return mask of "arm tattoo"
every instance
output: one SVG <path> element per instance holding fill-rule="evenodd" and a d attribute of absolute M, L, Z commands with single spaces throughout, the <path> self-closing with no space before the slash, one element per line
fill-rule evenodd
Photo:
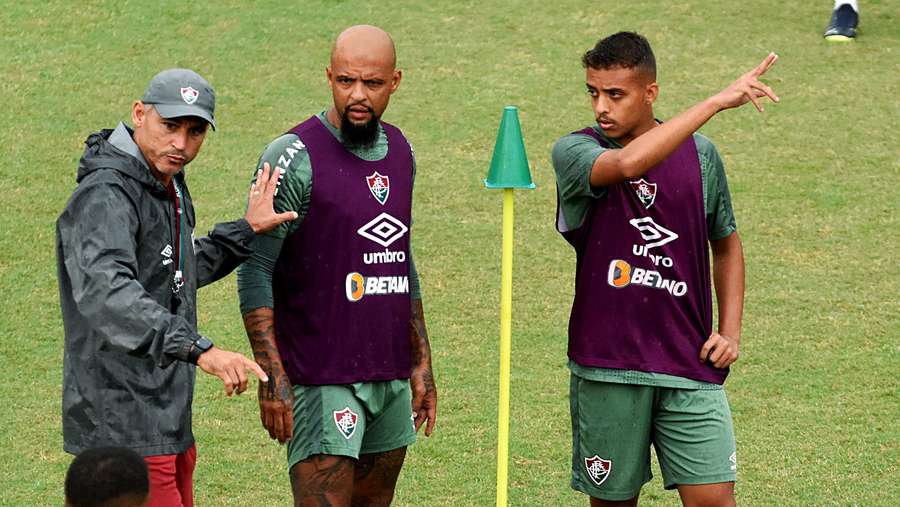
<path fill-rule="evenodd" d="M 412 348 L 412 367 L 415 368 L 426 363 L 430 365 L 431 359 L 430 346 L 425 325 L 423 306 L 421 300 L 412 300 L 410 326 L 410 340 Z"/>
<path fill-rule="evenodd" d="M 265 388 L 260 390 L 260 396 L 267 400 L 284 399 L 290 392 L 291 388 L 290 383 L 286 378 L 275 338 L 274 325 L 274 311 L 270 308 L 259 308 L 244 315 L 244 324 L 254 355 L 255 360 L 267 374 L 270 379 Z"/>
<path fill-rule="evenodd" d="M 435 391 L 435 386 L 432 368 L 430 346 L 425 325 L 423 306 L 421 300 L 412 300 L 410 327 L 410 337 L 412 348 L 411 358 L 412 362 L 411 366 L 413 370 L 419 369 L 425 386 L 426 392 Z"/>

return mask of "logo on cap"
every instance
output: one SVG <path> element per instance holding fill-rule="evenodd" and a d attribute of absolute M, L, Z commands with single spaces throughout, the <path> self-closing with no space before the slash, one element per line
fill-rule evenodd
<path fill-rule="evenodd" d="M 193 104 L 197 99 L 200 93 L 195 89 L 189 86 L 180 88 L 181 98 L 189 105 Z"/>

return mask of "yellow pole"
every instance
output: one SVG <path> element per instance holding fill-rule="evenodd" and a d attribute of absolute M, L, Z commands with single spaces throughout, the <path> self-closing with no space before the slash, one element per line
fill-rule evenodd
<path fill-rule="evenodd" d="M 509 441 L 509 411 L 510 371 L 512 290 L 513 226 L 513 210 L 514 206 L 513 189 L 507 187 L 503 192 L 502 247 L 501 270 L 501 313 L 500 340 L 500 372 L 498 422 L 497 486 L 497 507 L 507 506 L 508 447 Z"/>

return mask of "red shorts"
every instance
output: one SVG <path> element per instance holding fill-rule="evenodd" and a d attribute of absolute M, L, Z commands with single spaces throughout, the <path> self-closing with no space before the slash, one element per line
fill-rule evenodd
<path fill-rule="evenodd" d="M 148 468 L 150 487 L 149 498 L 145 507 L 193 507 L 192 479 L 196 461 L 196 445 L 182 453 L 169 455 L 148 456 L 144 458 Z"/>

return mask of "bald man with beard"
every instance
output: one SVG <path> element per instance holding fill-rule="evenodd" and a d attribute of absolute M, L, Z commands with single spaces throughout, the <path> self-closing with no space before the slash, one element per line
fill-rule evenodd
<path fill-rule="evenodd" d="M 413 443 L 422 424 L 428 437 L 434 428 L 437 401 L 417 273 L 410 248 L 411 209 L 415 162 L 412 148 L 399 129 L 380 120 L 401 80 L 392 38 L 382 29 L 364 24 L 346 29 L 336 39 L 326 73 L 333 97 L 333 106 L 293 127 L 267 146 L 255 169 L 276 168 L 283 178 L 275 199 L 275 210 L 297 210 L 300 218 L 256 240 L 253 255 L 237 274 L 242 315 L 255 358 L 271 379 L 259 388 L 260 417 L 271 438 L 287 444 L 288 464 L 295 505 L 389 505 L 408 445 Z"/>

